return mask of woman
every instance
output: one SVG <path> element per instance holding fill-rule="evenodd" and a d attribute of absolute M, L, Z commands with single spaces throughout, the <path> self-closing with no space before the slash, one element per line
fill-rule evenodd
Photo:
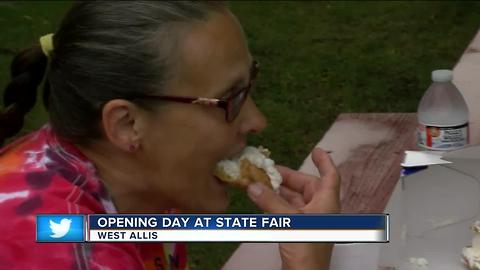
<path fill-rule="evenodd" d="M 4 147 L 0 153 L 0 215 L 3 221 L 0 225 L 0 262 L 9 269 L 181 269 L 187 268 L 185 248 L 183 244 L 174 245 L 117 243 L 59 244 L 38 244 L 34 242 L 35 215 L 39 213 L 160 213 L 175 211 L 187 213 L 216 213 L 224 211 L 228 205 L 226 186 L 212 175 L 217 161 L 234 156 L 244 148 L 247 134 L 263 130 L 267 122 L 248 94 L 258 68 L 249 51 L 240 24 L 223 4 L 212 2 L 155 2 L 119 1 L 115 2 L 87 2 L 74 5 L 55 34 L 43 37 L 41 43 L 16 55 L 11 67 L 12 80 L 5 90 L 4 111 L 0 118 L 0 140 L 12 136 L 21 128 L 24 115 L 34 106 L 37 87 L 45 77 L 44 102 L 49 112 L 50 120 L 44 127 Z M 248 195 L 262 210 L 273 213 L 330 213 L 338 211 L 338 176 L 327 154 L 319 149 L 314 151 L 313 158 L 323 176 L 321 181 L 284 167 L 279 168 L 284 178 L 280 196 L 259 184 L 249 185 Z M 325 244 L 286 244 L 280 244 L 283 267 L 287 269 L 327 269 L 332 246 Z M 221 109 L 212 98 L 226 100 L 231 105 Z"/>

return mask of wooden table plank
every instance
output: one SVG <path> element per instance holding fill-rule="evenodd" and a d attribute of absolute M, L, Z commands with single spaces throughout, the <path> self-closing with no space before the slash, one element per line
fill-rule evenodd
<path fill-rule="evenodd" d="M 324 149 L 332 151 L 331 155 L 339 170 L 342 180 L 341 190 L 342 212 L 347 213 L 378 213 L 383 211 L 394 188 L 399 178 L 401 170 L 400 165 L 405 149 L 416 149 L 415 131 L 416 125 L 416 114 L 412 113 L 347 113 L 339 115 L 335 122 L 317 145 Z M 319 174 L 308 156 L 300 170 L 308 173 Z"/>

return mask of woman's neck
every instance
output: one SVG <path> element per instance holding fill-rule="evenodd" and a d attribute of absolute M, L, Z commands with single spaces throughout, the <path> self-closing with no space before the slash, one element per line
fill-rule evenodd
<path fill-rule="evenodd" d="M 145 177 L 149 177 L 146 169 L 142 167 L 141 162 L 136 162 L 138 153 L 129 153 L 121 151 L 103 143 L 95 143 L 87 147 L 77 146 L 82 152 L 94 165 L 101 180 L 106 187 L 119 213 L 164 213 L 172 209 L 173 205 L 167 201 L 165 197 L 155 193 L 147 186 L 141 184 L 146 182 L 142 181 Z"/>

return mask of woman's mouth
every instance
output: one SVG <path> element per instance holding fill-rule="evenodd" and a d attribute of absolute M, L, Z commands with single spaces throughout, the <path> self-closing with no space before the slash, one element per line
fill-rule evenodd
<path fill-rule="evenodd" d="M 226 187 L 227 185 L 227 183 L 226 182 L 221 180 L 221 179 L 216 176 L 213 176 L 220 186 L 221 185 L 222 187 Z"/>

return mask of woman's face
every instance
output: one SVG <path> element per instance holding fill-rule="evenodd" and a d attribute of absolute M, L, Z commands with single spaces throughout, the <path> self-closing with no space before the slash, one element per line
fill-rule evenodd
<path fill-rule="evenodd" d="M 149 179 L 143 179 L 151 190 L 185 212 L 224 212 L 229 202 L 225 185 L 212 175 L 216 162 L 233 156 L 245 147 L 247 134 L 262 131 L 266 125 L 265 118 L 249 96 L 236 119 L 230 123 L 226 123 L 224 110 L 216 107 L 170 102 L 163 103 L 156 111 L 149 114 L 141 140 L 142 161 Z M 176 96 L 190 96 L 214 98 L 223 98 L 228 96 L 229 90 L 243 88 L 249 83 L 252 61 L 241 27 L 232 14 L 227 12 L 215 13 L 206 21 L 195 24 L 179 42 L 177 61 L 173 72 L 174 76 L 162 94 Z"/>

